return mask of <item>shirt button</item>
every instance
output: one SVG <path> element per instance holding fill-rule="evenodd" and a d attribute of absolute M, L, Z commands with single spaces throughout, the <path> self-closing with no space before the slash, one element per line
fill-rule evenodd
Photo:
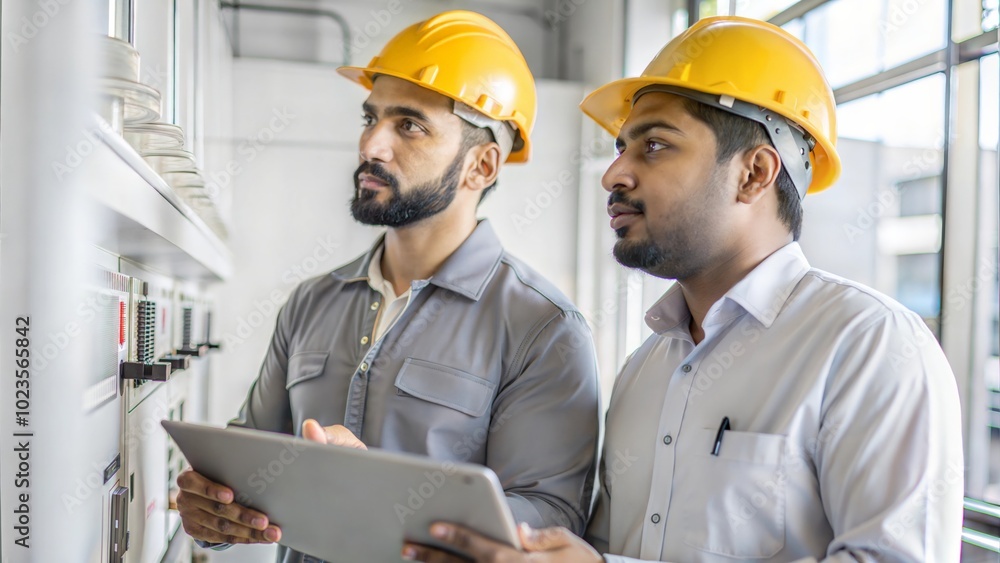
<path fill-rule="evenodd" d="M 686 373 L 688 373 L 692 370 L 692 366 L 690 364 L 686 364 L 682 366 L 682 371 Z"/>
<path fill-rule="evenodd" d="M 672 442 L 672 437 L 668 434 L 663 437 L 663 443 L 669 446 Z"/>
<path fill-rule="evenodd" d="M 376 301 L 371 304 L 370 308 L 374 311 L 378 309 L 380 305 L 380 303 Z"/>
<path fill-rule="evenodd" d="M 369 341 L 369 337 L 367 336 L 365 336 L 361 338 L 361 344 L 364 345 L 368 343 Z"/>
<path fill-rule="evenodd" d="M 660 522 L 660 515 L 658 514 L 653 514 L 651 517 L 651 519 L 652 523 L 657 524 Z"/>
<path fill-rule="evenodd" d="M 368 365 L 367 363 L 362 363 L 360 367 L 360 371 L 365 372 L 367 371 L 369 366 Z"/>

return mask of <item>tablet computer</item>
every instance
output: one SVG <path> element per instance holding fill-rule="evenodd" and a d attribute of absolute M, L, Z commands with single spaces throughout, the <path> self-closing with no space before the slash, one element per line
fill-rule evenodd
<path fill-rule="evenodd" d="M 429 526 L 436 521 L 457 522 L 500 542 L 520 549 L 515 523 L 496 475 L 486 467 L 471 464 L 436 461 L 427 457 L 376 450 L 363 450 L 319 444 L 289 435 L 233 427 L 221 428 L 167 420 L 161 422 L 195 471 L 234 490 L 236 502 L 263 512 L 282 530 L 281 544 L 332 563 L 367 561 L 399 561 L 404 539 L 438 547 L 442 545 L 429 535 Z"/>

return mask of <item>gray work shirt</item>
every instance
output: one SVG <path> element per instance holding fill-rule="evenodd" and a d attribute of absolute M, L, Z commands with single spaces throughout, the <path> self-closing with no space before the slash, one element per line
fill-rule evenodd
<path fill-rule="evenodd" d="M 482 464 L 496 472 L 516 520 L 537 527 L 560 525 L 582 534 L 590 511 L 600 416 L 599 385 L 592 337 L 585 319 L 566 296 L 531 268 L 506 253 L 488 222 L 484 220 L 431 278 L 411 284 L 411 303 L 380 341 L 373 341 L 374 329 L 383 304 L 381 295 L 368 285 L 368 266 L 375 249 L 331 273 L 304 282 L 295 289 L 278 316 L 276 329 L 259 375 L 234 425 L 299 435 L 304 419 L 313 418 L 324 426 L 343 424 L 370 447 L 426 455 L 439 460 Z M 285 563 L 315 560 L 280 546 L 278 561 Z"/>

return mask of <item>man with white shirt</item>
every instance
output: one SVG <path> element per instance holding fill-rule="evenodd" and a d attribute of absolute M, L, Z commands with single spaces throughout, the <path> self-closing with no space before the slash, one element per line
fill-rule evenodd
<path fill-rule="evenodd" d="M 817 61 L 802 43 L 776 26 L 735 16 L 704 19 L 668 44 L 639 77 L 615 81 L 593 92 L 580 107 L 616 137 L 619 155 L 603 177 L 619 263 L 677 282 L 647 313 L 646 323 L 655 333 L 626 361 L 616 382 L 607 419 L 600 497 L 586 537 L 590 545 L 561 529 L 521 530 L 527 554 L 513 552 L 452 524 L 435 524 L 432 533 L 485 561 L 670 561 L 674 562 L 791 561 L 947 562 L 959 559 L 962 515 L 963 465 L 960 409 L 954 376 L 937 342 L 919 316 L 871 288 L 810 267 L 797 242 L 802 222 L 801 198 L 829 187 L 839 175 L 834 98 Z M 408 544 L 403 555 L 425 561 L 446 561 L 444 554 Z"/>
<path fill-rule="evenodd" d="M 585 318 L 553 284 L 506 252 L 487 221 L 476 221 L 477 205 L 496 182 L 501 163 L 527 161 L 537 102 L 533 78 L 517 46 L 499 26 L 480 14 L 453 10 L 410 26 L 391 40 L 367 67 L 342 67 L 339 73 L 371 90 L 364 104 L 352 213 L 358 222 L 388 227 L 386 233 L 369 251 L 347 265 L 297 286 L 279 314 L 271 345 L 235 425 L 300 435 L 317 441 L 425 455 L 443 461 L 485 464 L 499 476 L 515 519 L 536 526 L 565 526 L 582 534 L 590 512 L 596 464 L 600 407 L 594 346 Z M 178 505 L 186 532 L 205 543 L 267 543 L 280 541 L 281 531 L 263 514 L 239 505 L 231 490 L 192 471 L 180 475 Z M 312 562 L 313 557 L 279 546 L 278 563 Z"/>

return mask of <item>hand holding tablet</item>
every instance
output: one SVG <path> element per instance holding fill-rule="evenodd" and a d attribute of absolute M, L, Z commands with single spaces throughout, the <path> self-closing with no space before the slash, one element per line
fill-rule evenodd
<path fill-rule="evenodd" d="M 333 563 L 360 561 L 399 561 L 404 540 L 454 551 L 453 547 L 429 534 L 430 524 L 438 521 L 459 522 L 502 544 L 520 549 L 520 543 L 512 516 L 497 478 L 488 468 L 476 465 L 437 461 L 424 457 L 376 450 L 363 451 L 361 442 L 333 428 L 305 427 L 313 438 L 332 437 L 335 444 L 343 440 L 355 447 L 331 447 L 287 435 L 236 428 L 223 429 L 164 420 L 163 424 L 197 473 L 184 474 L 186 511 L 201 510 L 195 531 L 211 542 L 222 533 L 206 524 L 207 518 L 243 543 L 269 542 L 278 533 L 278 543 Z M 263 517 L 267 522 L 264 528 L 255 527 L 255 519 Z"/>

